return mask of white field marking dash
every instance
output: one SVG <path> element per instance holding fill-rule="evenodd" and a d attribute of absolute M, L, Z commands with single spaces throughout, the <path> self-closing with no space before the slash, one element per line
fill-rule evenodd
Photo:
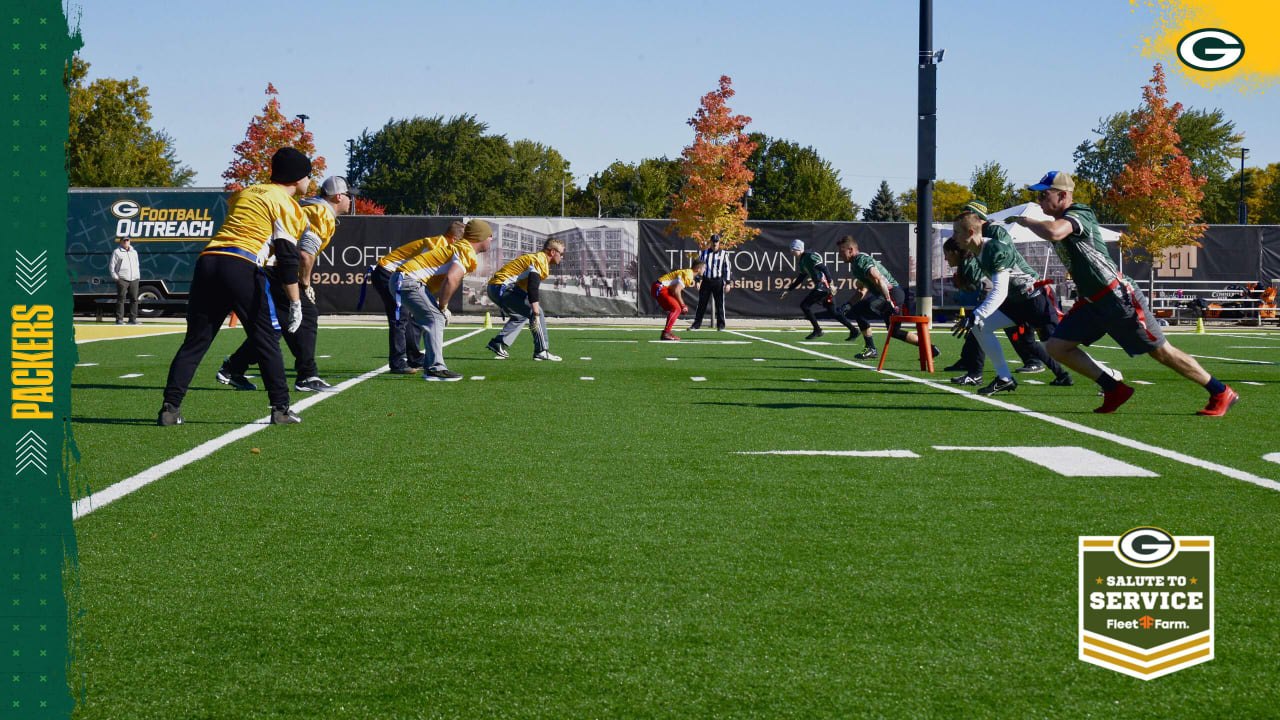
<path fill-rule="evenodd" d="M 128 379 L 140 377 L 144 375 L 141 373 L 132 373 L 119 376 L 120 379 Z"/>
<path fill-rule="evenodd" d="M 581 341 L 584 342 L 609 343 L 637 343 L 640 341 L 634 340 L 610 340 L 590 339 L 586 339 Z"/>
<path fill-rule="evenodd" d="M 814 383 L 818 382 L 818 380 L 813 378 L 801 378 L 800 380 L 803 382 L 814 382 Z"/>
<path fill-rule="evenodd" d="M 1046 383 L 1042 381 L 1031 379 L 1026 379 L 1019 382 L 1021 382 L 1033 385 L 1045 385 Z"/>
<path fill-rule="evenodd" d="M 836 345 L 839 343 L 835 343 L 824 341 L 798 341 L 797 340 L 798 344 L 809 346 L 829 346 Z"/>
<path fill-rule="evenodd" d="M 764 358 L 753 358 L 753 361 L 758 362 L 764 362 L 767 360 Z"/>
<path fill-rule="evenodd" d="M 592 381 L 596 378 L 589 376 L 582 376 L 581 375 L 580 380 L 585 381 Z"/>
<path fill-rule="evenodd" d="M 1227 346 L 1228 349 L 1259 349 L 1276 350 L 1280 348 L 1273 346 Z"/>
<path fill-rule="evenodd" d="M 674 344 L 682 344 L 686 345 L 693 344 L 732 345 L 745 345 L 751 343 L 747 341 L 711 340 L 650 340 L 649 343 Z"/>
<path fill-rule="evenodd" d="M 133 476 L 120 481 L 86 497 L 80 498 L 73 503 L 73 520 L 78 519 L 116 500 L 191 464 L 236 441 L 269 427 L 270 417 L 267 416 L 205 442 L 190 450 Z M 364 381 L 390 371 L 390 365 L 383 366 L 336 385 L 328 392 L 316 393 L 292 406 L 293 411 L 300 412 Z M 481 328 L 446 342 L 445 346 L 483 332 Z"/>
<path fill-rule="evenodd" d="M 698 376 L 694 376 L 689 379 L 694 382 L 700 382 L 707 381 L 705 377 Z"/>
<path fill-rule="evenodd" d="M 837 450 L 826 451 L 820 450 L 774 450 L 772 451 L 745 451 L 732 453 L 744 455 L 788 455 L 817 456 L 862 457 L 916 458 L 921 457 L 916 453 L 909 450 L 889 450 L 871 451 Z"/>
<path fill-rule="evenodd" d="M 934 446 L 935 450 L 946 451 L 953 450 L 1003 452 L 1044 467 L 1064 476 L 1071 477 L 1160 477 L 1156 473 L 1109 457 L 1085 448 L 1075 447 L 974 447 Z"/>
<path fill-rule="evenodd" d="M 142 358 L 149 357 L 153 357 L 153 355 L 151 354 L 139 354 L 135 357 Z"/>
<path fill-rule="evenodd" d="M 1038 412 L 991 397 L 978 395 L 957 387 L 950 387 L 927 379 L 904 375 L 890 371 L 880 371 L 884 374 L 899 377 L 943 391 L 965 397 L 972 401 L 979 402 L 1004 409 L 1084 434 L 1106 440 L 1128 448 L 1157 455 L 1164 458 L 1209 471 L 1276 491 L 1280 491 L 1280 482 L 1259 476 L 1231 467 L 1132 439 L 1110 432 L 1094 428 L 1048 414 Z M 875 366 L 824 354 L 813 350 L 754 336 L 731 330 L 727 332 L 812 355 L 831 359 L 866 370 L 875 370 Z"/>
<path fill-rule="evenodd" d="M 590 357 L 580 357 L 580 360 L 587 361 L 589 361 L 593 359 Z"/>
<path fill-rule="evenodd" d="M 1131 383 L 1139 385 L 1153 385 L 1155 384 L 1149 381 L 1135 380 L 1129 380 Z"/>
<path fill-rule="evenodd" d="M 326 359 L 331 358 L 331 355 L 318 355 L 317 358 L 322 359 Z"/>
<path fill-rule="evenodd" d="M 674 357 L 666 357 L 665 359 L 668 361 L 676 361 L 680 358 Z"/>
<path fill-rule="evenodd" d="M 484 376 L 471 376 L 470 379 L 473 380 L 478 380 L 482 381 L 486 379 L 486 377 Z"/>
<path fill-rule="evenodd" d="M 75 367 L 89 367 L 96 366 L 100 363 L 92 362 L 85 362 L 83 363 L 77 363 Z"/>
<path fill-rule="evenodd" d="M 1254 386 L 1265 386 L 1265 383 L 1258 382 L 1252 381 L 1241 381 L 1242 385 L 1243 384 Z"/>

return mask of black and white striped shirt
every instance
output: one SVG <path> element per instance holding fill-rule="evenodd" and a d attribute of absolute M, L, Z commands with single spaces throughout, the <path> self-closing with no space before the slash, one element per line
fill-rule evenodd
<path fill-rule="evenodd" d="M 707 263 L 705 277 L 722 280 L 727 283 L 731 281 L 731 264 L 726 250 L 719 250 L 703 249 L 699 255 L 699 259 Z"/>

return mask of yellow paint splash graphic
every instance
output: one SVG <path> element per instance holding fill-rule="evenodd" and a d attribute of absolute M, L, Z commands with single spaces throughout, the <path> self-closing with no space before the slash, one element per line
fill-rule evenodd
<path fill-rule="evenodd" d="M 1280 27 L 1280 0 L 1129 0 L 1132 11 L 1144 7 L 1155 14 L 1155 21 L 1138 48 L 1142 56 L 1163 61 L 1170 72 L 1206 88 L 1232 87 L 1246 95 L 1261 95 L 1280 80 L 1280 42 L 1274 35 Z M 1179 59 L 1177 48 L 1180 41 L 1190 33 L 1209 28 L 1225 30 L 1237 36 L 1245 47 L 1239 63 L 1220 71 L 1205 71 L 1192 68 Z"/>

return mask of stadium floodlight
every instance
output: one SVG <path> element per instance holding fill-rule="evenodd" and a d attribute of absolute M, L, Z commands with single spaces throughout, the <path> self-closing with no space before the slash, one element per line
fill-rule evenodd
<path fill-rule="evenodd" d="M 933 53 L 932 59 L 934 64 L 938 64 L 942 62 L 945 52 L 945 47 Z"/>

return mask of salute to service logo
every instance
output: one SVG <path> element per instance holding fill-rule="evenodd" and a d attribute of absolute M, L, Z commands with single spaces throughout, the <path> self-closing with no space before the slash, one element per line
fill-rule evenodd
<path fill-rule="evenodd" d="M 1118 537 L 1084 536 L 1079 538 L 1080 597 L 1079 616 L 1079 659 L 1144 680 L 1153 679 L 1214 658 L 1213 627 L 1213 536 L 1172 536 L 1157 527 L 1137 527 Z"/>

